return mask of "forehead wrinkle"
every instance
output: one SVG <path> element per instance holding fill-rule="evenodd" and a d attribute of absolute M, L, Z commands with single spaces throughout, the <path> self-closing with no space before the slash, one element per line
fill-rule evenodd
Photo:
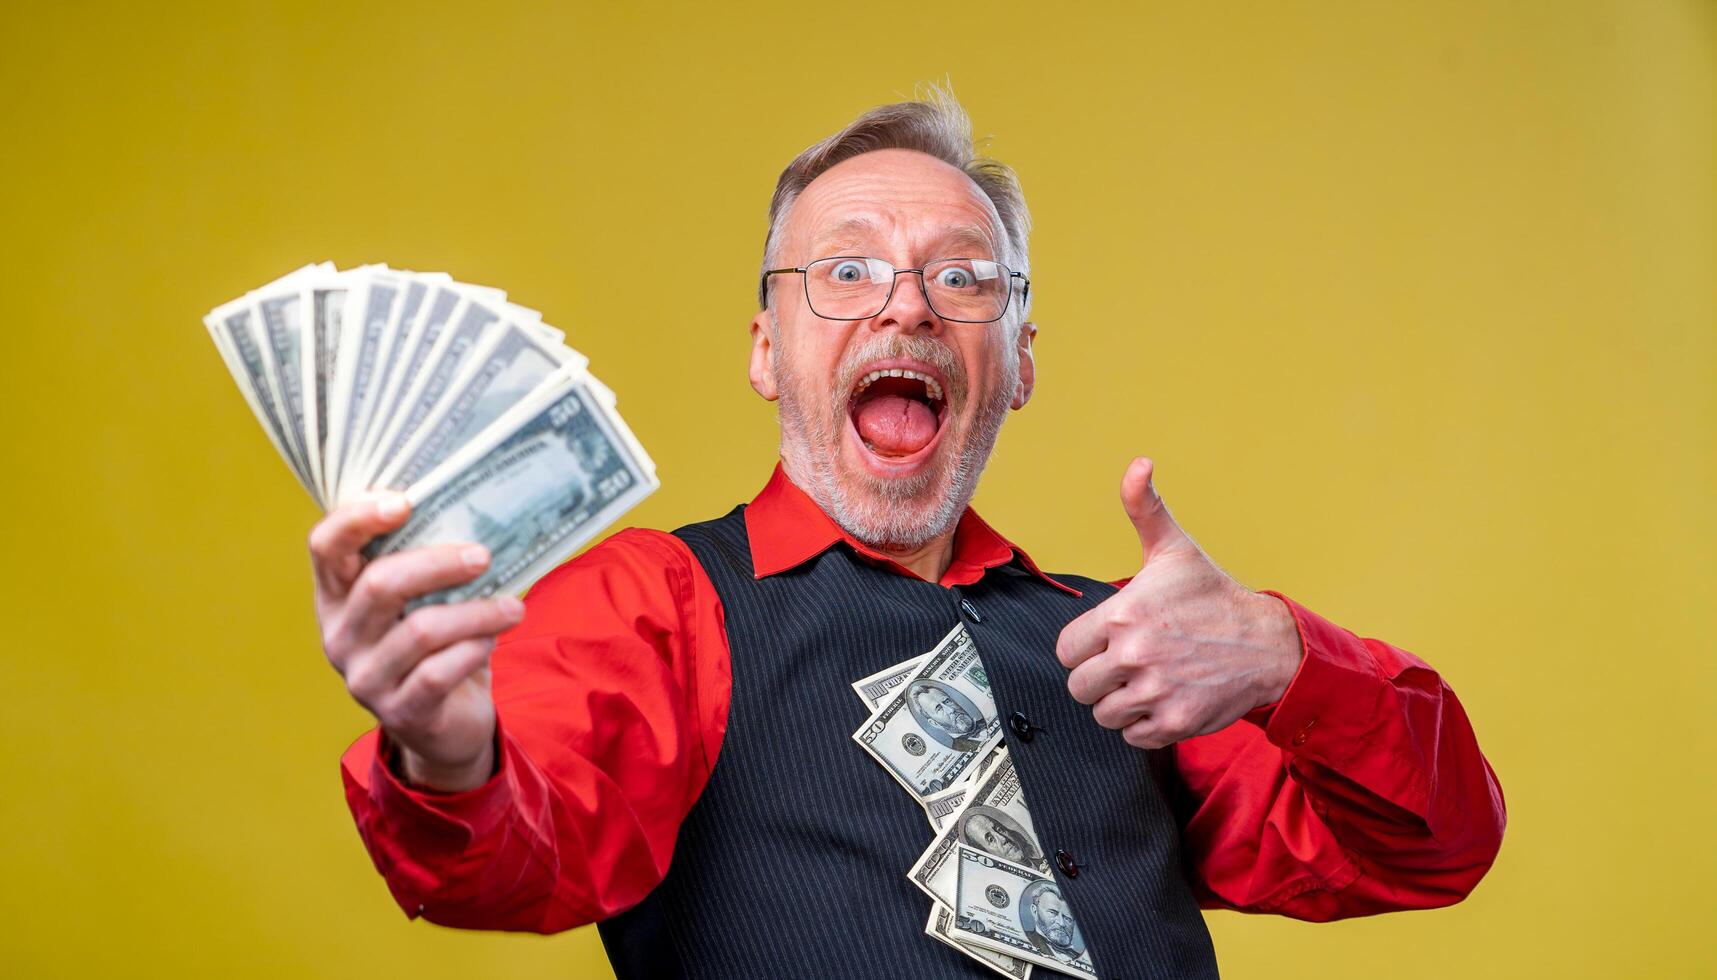
<path fill-rule="evenodd" d="M 974 224 L 966 224 L 945 230 L 926 240 L 928 247 L 921 250 L 930 258 L 950 258 L 955 257 L 992 258 L 998 253 L 990 229 Z M 816 236 L 813 244 L 819 255 L 831 254 L 828 249 L 845 249 L 866 248 L 885 236 L 882 226 L 867 217 L 858 216 L 845 219 Z M 953 254 L 950 249 L 974 248 L 987 254 L 966 256 Z"/>
<path fill-rule="evenodd" d="M 966 226 L 948 231 L 934 240 L 942 245 L 944 249 L 960 247 L 975 247 L 988 253 L 988 256 L 969 256 L 975 258 L 994 257 L 996 250 L 993 239 L 988 230 L 975 226 Z M 966 257 L 964 256 L 948 256 L 952 257 Z"/>
<path fill-rule="evenodd" d="M 1011 248 L 994 202 L 969 174 L 943 160 L 913 150 L 881 149 L 843 161 L 811 181 L 796 202 L 785 229 L 790 248 L 812 250 L 827 257 L 831 239 L 845 236 L 841 248 L 864 246 L 861 236 L 867 233 L 878 238 L 897 230 L 912 231 L 919 212 L 935 215 L 962 225 L 941 233 L 941 237 L 915 244 L 944 251 L 923 258 L 962 257 L 1002 258 Z M 989 249 L 985 256 L 952 256 L 945 249 L 968 244 Z M 943 242 L 961 231 L 966 233 L 963 241 Z M 833 219 L 827 227 L 818 229 L 819 217 Z M 878 201 L 886 202 L 883 211 L 876 211 Z"/>

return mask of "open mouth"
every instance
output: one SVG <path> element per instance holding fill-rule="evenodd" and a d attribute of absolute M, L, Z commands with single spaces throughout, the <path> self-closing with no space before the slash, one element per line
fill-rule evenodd
<path fill-rule="evenodd" d="M 869 371 L 859 379 L 849 400 L 849 418 L 860 441 L 871 454 L 885 461 L 908 461 L 930 448 L 937 440 L 947 416 L 948 404 L 942 384 L 928 373 L 910 368 L 880 368 Z"/>

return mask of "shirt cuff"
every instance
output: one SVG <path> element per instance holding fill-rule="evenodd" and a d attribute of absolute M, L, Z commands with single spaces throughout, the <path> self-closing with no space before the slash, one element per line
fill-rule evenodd
<path fill-rule="evenodd" d="M 518 764 L 508 759 L 511 740 L 504 737 L 497 723 L 495 752 L 496 772 L 481 786 L 459 792 L 443 793 L 411 786 L 396 773 L 398 749 L 379 728 L 365 735 L 348 753 L 348 768 L 355 760 L 350 757 L 369 741 L 368 792 L 384 825 L 407 853 L 462 851 L 474 840 L 484 837 L 499 825 L 514 801 L 513 776 Z"/>
<path fill-rule="evenodd" d="M 1244 718 L 1264 730 L 1267 739 L 1285 750 L 1335 768 L 1350 759 L 1364 747 L 1364 740 L 1373 727 L 1373 713 L 1379 702 L 1380 686 L 1388 683 L 1362 639 L 1273 590 L 1261 590 L 1284 603 L 1295 621 L 1303 652 L 1299 667 L 1279 701 L 1250 711 Z"/>

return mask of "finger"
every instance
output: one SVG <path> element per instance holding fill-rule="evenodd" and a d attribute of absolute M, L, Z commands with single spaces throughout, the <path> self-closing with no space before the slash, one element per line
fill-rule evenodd
<path fill-rule="evenodd" d="M 1102 652 L 1107 647 L 1107 603 L 1100 603 L 1066 625 L 1057 637 L 1056 656 L 1063 666 L 1071 669 Z"/>
<path fill-rule="evenodd" d="M 1123 739 L 1129 744 L 1145 749 L 1162 748 L 1192 736 L 1195 730 L 1185 721 L 1185 711 L 1172 706 L 1157 705 L 1146 715 L 1121 729 Z"/>
<path fill-rule="evenodd" d="M 1121 501 L 1138 535 L 1144 559 L 1147 563 L 1153 554 L 1182 543 L 1186 537 L 1174 520 L 1154 485 L 1154 463 L 1148 456 L 1134 458 L 1124 475 L 1121 484 Z"/>
<path fill-rule="evenodd" d="M 1126 665 L 1113 649 L 1106 649 L 1103 653 L 1092 657 L 1074 667 L 1068 677 L 1067 687 L 1074 700 L 1084 705 L 1093 705 L 1128 682 L 1129 676 L 1137 669 Z"/>
<path fill-rule="evenodd" d="M 1164 747 L 1174 741 L 1165 737 L 1161 725 L 1148 715 L 1122 728 L 1121 732 L 1123 740 L 1129 744 L 1142 749 L 1155 749 Z"/>
<path fill-rule="evenodd" d="M 432 716 L 451 692 L 476 671 L 488 665 L 495 642 L 494 637 L 479 637 L 461 641 L 422 659 L 403 680 L 391 698 L 385 711 L 394 718 L 394 727 L 407 727 Z"/>
<path fill-rule="evenodd" d="M 362 568 L 361 550 L 371 539 L 402 524 L 410 510 L 409 500 L 402 494 L 388 493 L 369 499 L 356 501 L 331 510 L 311 530 L 308 541 L 317 588 L 328 599 L 339 599 L 344 597 Z"/>
<path fill-rule="evenodd" d="M 1093 719 L 1102 727 L 1120 731 L 1140 720 L 1150 718 L 1159 712 L 1163 698 L 1160 691 L 1148 683 L 1130 683 L 1117 689 L 1099 700 L 1092 708 Z"/>
<path fill-rule="evenodd" d="M 491 555 L 483 545 L 450 543 L 423 547 L 382 557 L 367 565 L 351 589 L 338 631 L 338 642 L 355 645 L 371 642 L 393 627 L 407 603 L 420 596 L 471 581 L 488 567 Z"/>
<path fill-rule="evenodd" d="M 523 616 L 524 604 L 510 595 L 447 605 L 427 606 L 414 611 L 398 623 L 378 642 L 348 663 L 345 677 L 349 691 L 361 703 L 373 708 L 384 703 L 421 660 L 455 644 L 472 639 L 493 637 L 517 624 Z"/>

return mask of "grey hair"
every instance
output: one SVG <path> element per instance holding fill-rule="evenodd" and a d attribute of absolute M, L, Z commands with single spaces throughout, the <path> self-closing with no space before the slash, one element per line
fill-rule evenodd
<path fill-rule="evenodd" d="M 838 164 L 868 151 L 893 148 L 916 150 L 941 160 L 965 172 L 992 202 L 1001 221 L 1006 252 L 1003 259 L 1013 270 L 1029 274 L 1029 236 L 1031 219 L 1017 175 L 1009 165 L 978 154 L 973 141 L 969 116 L 949 88 L 932 83 L 924 86 L 924 94 L 914 100 L 878 106 L 862 114 L 837 133 L 807 148 L 791 161 L 779 176 L 769 210 L 769 223 L 762 268 L 765 273 L 778 260 L 790 211 L 799 194 L 818 176 Z M 770 308 L 769 276 L 760 275 L 758 306 Z M 1029 291 L 1016 308 L 1022 317 L 1030 305 Z"/>

